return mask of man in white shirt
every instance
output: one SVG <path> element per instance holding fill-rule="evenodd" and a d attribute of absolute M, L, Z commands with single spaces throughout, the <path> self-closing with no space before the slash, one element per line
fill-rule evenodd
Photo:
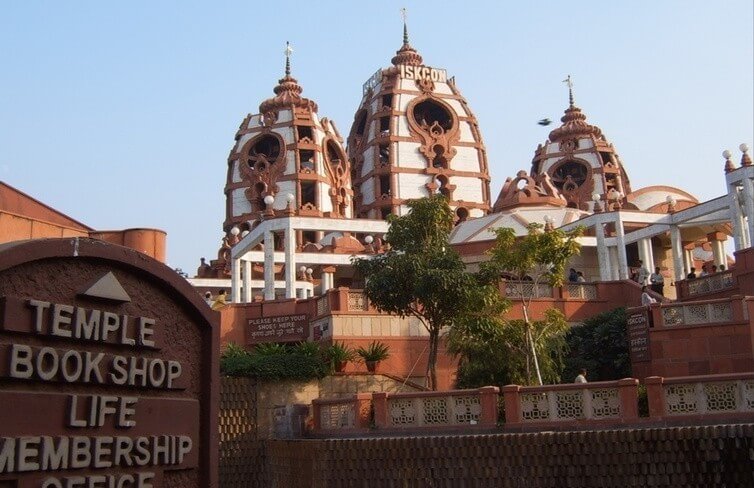
<path fill-rule="evenodd" d="M 641 304 L 643 306 L 647 306 L 653 304 L 651 303 L 656 303 L 656 301 L 649 293 L 648 287 L 646 285 L 642 287 Z"/>
<path fill-rule="evenodd" d="M 660 271 L 660 267 L 656 267 L 655 272 L 651 274 L 649 279 L 652 290 L 660 295 L 664 296 L 664 278 Z"/>
<path fill-rule="evenodd" d="M 583 368 L 579 371 L 579 375 L 577 375 L 574 381 L 574 383 L 587 383 L 586 374 L 587 376 L 587 370 Z"/>

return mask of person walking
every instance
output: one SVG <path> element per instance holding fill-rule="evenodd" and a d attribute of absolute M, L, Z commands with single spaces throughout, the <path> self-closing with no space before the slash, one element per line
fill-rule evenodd
<path fill-rule="evenodd" d="M 574 383 L 587 383 L 587 377 L 586 379 L 587 373 L 587 369 L 583 368 L 579 370 L 579 374 L 575 377 Z"/>

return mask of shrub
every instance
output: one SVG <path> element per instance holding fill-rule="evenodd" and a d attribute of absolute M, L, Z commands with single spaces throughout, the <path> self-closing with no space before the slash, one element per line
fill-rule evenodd
<path fill-rule="evenodd" d="M 387 359 L 390 355 L 389 346 L 379 341 L 373 341 L 365 348 L 360 346 L 355 352 L 365 361 L 381 361 Z"/>
<path fill-rule="evenodd" d="M 310 355 L 311 347 L 291 349 L 281 345 L 271 345 L 267 344 L 262 347 L 257 346 L 254 350 L 248 351 L 235 344 L 229 344 L 221 356 L 220 367 L 221 373 L 231 376 L 253 377 L 262 380 L 282 380 L 286 379 L 305 380 L 324 377 L 329 373 L 329 364 L 320 354 Z"/>
<path fill-rule="evenodd" d="M 566 361 L 562 376 L 566 381 L 573 381 L 581 368 L 587 368 L 589 381 L 603 381 L 621 379 L 631 375 L 626 328 L 627 320 L 625 308 L 620 308 L 585 319 L 581 326 L 572 327 L 565 337 L 571 352 Z"/>

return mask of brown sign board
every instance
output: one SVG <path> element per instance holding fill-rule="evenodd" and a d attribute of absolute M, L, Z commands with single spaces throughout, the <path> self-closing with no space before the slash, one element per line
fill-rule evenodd
<path fill-rule="evenodd" d="M 649 322 L 648 318 L 649 310 L 645 308 L 629 310 L 627 316 L 627 333 L 629 345 L 630 356 L 632 362 L 645 362 L 651 360 L 650 350 L 649 327 Z"/>
<path fill-rule="evenodd" d="M 164 488 L 217 487 L 218 317 L 183 278 L 166 266 L 131 249 L 90 239 L 71 238 L 21 241 L 0 246 L 0 472 L 0 484 L 21 488 L 118 487 Z"/>
<path fill-rule="evenodd" d="M 266 342 L 293 342 L 306 340 L 309 335 L 309 316 L 306 314 L 299 314 L 295 315 L 290 315 L 272 316 L 248 319 L 246 331 L 247 344 L 254 344 Z"/>

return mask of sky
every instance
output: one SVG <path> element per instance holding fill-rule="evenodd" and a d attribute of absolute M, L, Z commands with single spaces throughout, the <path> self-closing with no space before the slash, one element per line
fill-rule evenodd
<path fill-rule="evenodd" d="M 320 117 L 329 117 L 346 137 L 361 98 L 361 85 L 379 68 L 388 66 L 402 39 L 401 7 L 407 7 L 410 40 L 429 66 L 447 69 L 477 117 L 488 153 L 494 200 L 506 177 L 529 167 L 535 149 L 553 128 L 536 125 L 539 118 L 559 119 L 567 105 L 566 75 L 572 75 L 576 103 L 617 149 L 635 190 L 648 185 L 676 185 L 703 200 L 725 193 L 721 152 L 728 147 L 740 159 L 739 143 L 754 145 L 754 8 L 753 0 L 513 1 L 410 1 L 354 2 L 322 0 L 316 2 L 190 1 L 4 1 L 0 15 L 0 179 L 97 230 L 154 227 L 167 231 L 167 263 L 193 274 L 201 257 L 215 258 L 222 234 L 227 159 L 237 129 L 247 112 L 256 113 L 283 73 L 285 41 L 293 44 L 292 72 L 304 89 L 304 95 L 318 102 Z"/>

